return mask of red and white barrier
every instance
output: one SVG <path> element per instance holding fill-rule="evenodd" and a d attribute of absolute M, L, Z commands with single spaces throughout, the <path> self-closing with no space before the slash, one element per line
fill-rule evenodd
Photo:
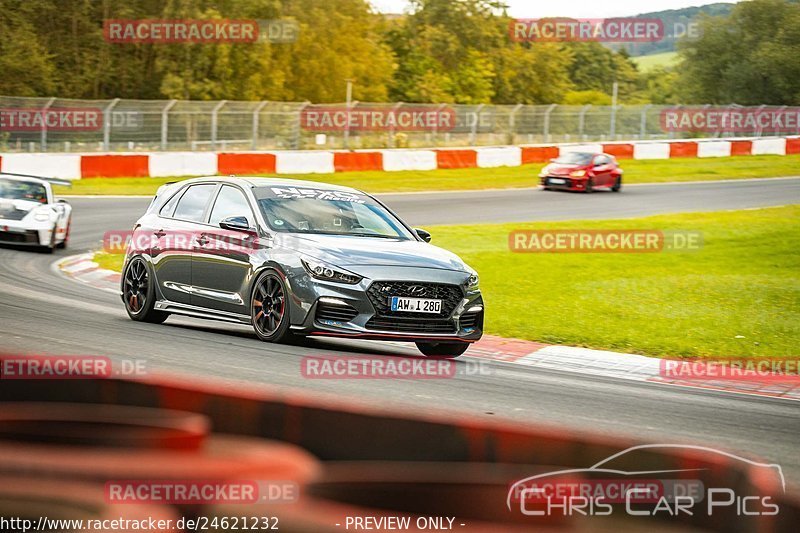
<path fill-rule="evenodd" d="M 76 179 L 98 177 L 149 177 L 223 175 L 252 175 L 326 173 L 361 171 L 389 171 L 476 168 L 486 168 L 543 163 L 568 152 L 606 152 L 620 159 L 638 159 L 702 158 L 768 154 L 781 155 L 800 154 L 800 136 L 778 138 L 726 139 L 692 139 L 668 141 L 644 141 L 601 143 L 426 149 L 386 149 L 343 151 L 310 150 L 306 151 L 217 152 L 186 152 L 54 154 L 14 153 L 0 154 L 0 171 L 50 176 L 65 179 Z"/>
<path fill-rule="evenodd" d="M 388 171 L 393 171 L 416 170 L 420 171 L 433 170 L 437 169 L 437 158 L 435 150 L 423 150 L 400 149 L 396 150 L 383 150 L 383 170 Z"/>
<path fill-rule="evenodd" d="M 515 146 L 499 147 L 477 148 L 477 166 L 483 168 L 509 166 L 520 166 L 522 163 L 522 148 Z"/>
<path fill-rule="evenodd" d="M 10 153 L 0 156 L 0 170 L 5 172 L 41 175 L 56 178 L 72 180 L 81 178 L 81 154 L 46 154 L 24 153 Z"/>

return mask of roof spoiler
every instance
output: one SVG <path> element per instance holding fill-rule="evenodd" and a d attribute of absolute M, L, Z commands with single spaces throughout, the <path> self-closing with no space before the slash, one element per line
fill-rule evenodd
<path fill-rule="evenodd" d="M 54 185 L 58 185 L 62 186 L 71 187 L 72 186 L 72 182 L 68 180 L 34 175 L 16 173 L 4 172 L 0 172 L 0 175 L 5 175 L 17 177 L 24 177 L 38 179 L 49 182 Z"/>

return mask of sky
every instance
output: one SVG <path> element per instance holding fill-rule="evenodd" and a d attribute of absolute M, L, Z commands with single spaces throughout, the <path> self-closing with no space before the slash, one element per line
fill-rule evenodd
<path fill-rule="evenodd" d="M 650 12 L 704 5 L 712 3 L 734 3 L 738 0 L 607 0 L 602 2 L 586 0 L 560 0 L 553 2 L 549 2 L 538 0 L 504 0 L 510 7 L 509 11 L 511 16 L 518 18 L 535 18 L 560 16 L 578 18 L 601 18 L 627 16 L 631 16 L 646 12 Z M 386 13 L 403 13 L 408 4 L 406 0 L 369 0 L 378 11 Z"/>

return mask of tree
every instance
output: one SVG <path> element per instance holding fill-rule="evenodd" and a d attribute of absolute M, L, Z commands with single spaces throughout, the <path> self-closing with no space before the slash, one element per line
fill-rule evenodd
<path fill-rule="evenodd" d="M 28 19 L 22 4 L 27 3 L 23 0 L 7 6 L 0 11 L 0 73 L 0 95 L 34 96 L 51 94 L 55 87 L 54 72 L 46 47 L 41 41 L 35 27 Z"/>
<path fill-rule="evenodd" d="M 755 105 L 761 104 L 784 105 L 800 105 L 800 17 L 800 4 L 779 0 L 754 0 L 737 4 L 728 17 L 704 17 L 701 22 L 701 37 L 680 44 L 680 53 L 683 59 L 678 80 L 680 94 L 685 103 L 699 103 Z"/>

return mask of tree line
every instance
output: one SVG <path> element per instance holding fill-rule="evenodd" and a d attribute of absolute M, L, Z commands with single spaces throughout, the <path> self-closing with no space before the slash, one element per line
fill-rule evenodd
<path fill-rule="evenodd" d="M 700 17 L 700 37 L 680 42 L 678 64 L 641 72 L 624 47 L 616 51 L 597 42 L 547 43 L 514 42 L 509 36 L 510 18 L 501 0 L 412 0 L 409 14 L 388 17 L 374 12 L 366 0 L 167 0 L 0 0 L 0 94 L 7 96 L 53 96 L 86 99 L 126 98 L 131 99 L 253 100 L 343 102 L 347 78 L 354 80 L 353 97 L 357 100 L 481 104 L 609 104 L 613 83 L 618 82 L 620 103 L 680 103 L 800 105 L 800 4 L 793 0 L 755 0 L 738 3 L 727 15 Z M 110 43 L 103 36 L 103 21 L 111 19 L 222 19 L 293 20 L 299 29 L 295 42 L 210 44 Z"/>

